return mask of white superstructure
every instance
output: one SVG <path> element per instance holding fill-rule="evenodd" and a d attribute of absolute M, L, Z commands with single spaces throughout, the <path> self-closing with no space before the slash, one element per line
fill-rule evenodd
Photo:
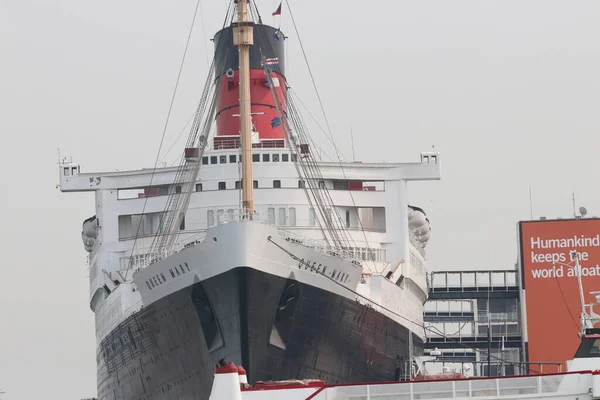
<path fill-rule="evenodd" d="M 327 187 L 336 206 L 333 211 L 346 225 L 355 245 L 347 250 L 346 256 L 358 260 L 365 275 L 354 284 L 357 291 L 381 305 L 392 308 L 408 319 L 422 325 L 422 306 L 427 296 L 425 247 L 430 233 L 429 222 L 422 211 L 408 205 L 407 182 L 440 179 L 440 161 L 438 153 L 422 153 L 419 163 L 320 163 L 323 179 L 321 185 Z M 65 192 L 95 191 L 96 216 L 84 223 L 82 237 L 89 257 L 91 309 L 96 311 L 98 340 L 102 340 L 106 334 L 126 317 L 141 307 L 140 291 L 148 289 L 143 287 L 136 289 L 129 263 L 133 256 L 133 270 L 139 270 L 150 262 L 147 251 L 158 228 L 159 219 L 164 210 L 168 192 L 180 190 L 172 187 L 176 168 L 166 168 L 96 173 L 82 173 L 79 163 L 65 162 L 60 165 L 60 189 Z M 259 161 L 254 163 L 256 209 L 261 223 L 279 228 L 280 236 L 298 240 L 311 247 L 322 245 L 323 234 L 317 225 L 315 211 L 309 206 L 289 153 L 281 149 L 254 149 Z M 203 240 L 208 229 L 240 219 L 239 152 L 213 150 L 205 153 L 200 172 L 179 239 L 180 245 Z M 358 182 L 362 190 L 347 190 L 348 182 Z M 140 236 L 134 238 L 141 218 Z M 413 328 L 423 336 L 422 328 Z M 108 291 L 117 295 L 104 297 Z M 399 281 L 403 291 L 397 290 Z"/>

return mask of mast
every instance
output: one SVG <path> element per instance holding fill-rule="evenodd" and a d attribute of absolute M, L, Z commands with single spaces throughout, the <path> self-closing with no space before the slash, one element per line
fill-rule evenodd
<path fill-rule="evenodd" d="M 250 48 L 253 44 L 253 22 L 248 20 L 248 0 L 234 0 L 238 5 L 238 18 L 233 27 L 233 37 L 234 45 L 238 47 L 239 53 L 239 84 L 240 106 L 240 132 L 242 167 L 242 194 L 243 216 L 247 218 L 254 214 L 253 168 L 252 157 L 252 134 L 250 86 L 250 73 L 249 52 Z"/>

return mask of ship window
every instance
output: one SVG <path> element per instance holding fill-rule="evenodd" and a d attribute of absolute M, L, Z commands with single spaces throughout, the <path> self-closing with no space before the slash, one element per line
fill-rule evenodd
<path fill-rule="evenodd" d="M 305 188 L 305 181 L 303 180 L 299 180 L 298 183 L 298 188 Z"/>
<path fill-rule="evenodd" d="M 281 188 L 281 181 L 279 180 L 274 180 L 273 183 L 273 187 L 276 188 Z"/>
<path fill-rule="evenodd" d="M 289 210 L 289 216 L 288 214 L 289 221 L 289 225 L 292 226 L 296 226 L 296 211 L 295 207 L 290 207 Z"/>
<path fill-rule="evenodd" d="M 208 160 L 209 161 L 208 157 L 206 156 L 202 158 L 202 163 L 203 165 L 207 165 L 209 164 Z"/>
<path fill-rule="evenodd" d="M 242 185 L 241 187 L 241 181 L 235 181 L 235 189 L 241 189 Z"/>
<path fill-rule="evenodd" d="M 314 226 L 316 221 L 315 222 L 316 217 L 314 208 L 309 208 L 309 226 Z"/>
<path fill-rule="evenodd" d="M 318 185 L 319 189 L 325 189 L 325 182 L 323 181 L 319 181 Z"/>
<path fill-rule="evenodd" d="M 260 160 L 260 154 L 253 154 L 252 157 L 252 161 L 255 162 L 259 162 Z"/>
<path fill-rule="evenodd" d="M 222 224 L 224 221 L 223 214 L 224 216 L 224 210 L 222 209 L 218 209 L 217 212 L 217 224 Z"/>
<path fill-rule="evenodd" d="M 120 215 L 118 218 L 118 223 L 119 239 L 128 239 L 139 236 L 145 236 L 158 233 L 158 232 L 163 216 L 163 212 L 157 212 L 155 213 L 128 215 Z"/>
<path fill-rule="evenodd" d="M 229 162 L 231 163 L 235 163 L 237 162 L 236 158 L 237 158 L 235 154 L 234 155 L 230 155 L 229 158 Z"/>
<path fill-rule="evenodd" d="M 275 209 L 273 208 L 268 208 L 268 224 L 273 225 L 275 224 Z"/>
<path fill-rule="evenodd" d="M 227 211 L 228 217 L 228 221 L 235 221 L 235 217 L 234 210 L 232 209 L 228 209 Z"/>
<path fill-rule="evenodd" d="M 210 227 L 214 226 L 214 211 L 212 210 L 208 210 L 207 213 L 207 226 Z"/>
<path fill-rule="evenodd" d="M 212 164 L 217 164 L 217 156 L 212 156 L 210 157 L 211 163 Z"/>
<path fill-rule="evenodd" d="M 179 230 L 180 229 L 181 230 L 185 230 L 185 215 L 182 219 L 180 226 Z"/>
<path fill-rule="evenodd" d="M 288 162 L 289 160 L 289 154 L 282 154 L 282 162 Z"/>
<path fill-rule="evenodd" d="M 292 154 L 291 157 L 292 162 L 297 162 L 297 154 Z"/>
<path fill-rule="evenodd" d="M 279 162 L 279 154 L 273 154 L 272 159 L 273 162 Z"/>
<path fill-rule="evenodd" d="M 261 161 L 265 162 L 269 162 L 270 160 L 270 154 L 266 153 L 268 154 L 263 154 L 263 158 L 262 156 L 263 160 Z"/>
<path fill-rule="evenodd" d="M 346 227 L 349 228 L 350 226 L 350 211 L 348 210 L 346 210 Z"/>
<path fill-rule="evenodd" d="M 282 207 L 278 209 L 278 224 L 282 226 L 285 226 L 286 224 L 286 209 Z"/>
<path fill-rule="evenodd" d="M 253 188 L 256 189 L 258 188 L 258 182 L 259 181 L 255 180 L 253 182 Z"/>
<path fill-rule="evenodd" d="M 67 167 L 65 167 L 64 170 L 64 175 L 66 176 L 70 176 L 70 169 Z"/>
<path fill-rule="evenodd" d="M 218 185 L 218 190 L 226 190 L 226 182 L 219 182 Z"/>
<path fill-rule="evenodd" d="M 196 192 L 201 192 L 203 190 L 202 183 L 197 183 L 195 188 L 196 190 Z"/>
<path fill-rule="evenodd" d="M 179 185 L 178 184 L 175 188 L 175 190 L 176 194 L 180 194 L 182 190 L 182 187 Z"/>
<path fill-rule="evenodd" d="M 227 163 L 227 157 L 224 155 L 223 155 L 219 157 L 220 163 L 222 164 Z"/>

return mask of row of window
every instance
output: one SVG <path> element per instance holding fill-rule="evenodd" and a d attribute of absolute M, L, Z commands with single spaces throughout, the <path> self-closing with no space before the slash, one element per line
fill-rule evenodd
<path fill-rule="evenodd" d="M 218 183 L 218 190 L 227 190 L 227 182 L 223 181 Z M 272 188 L 281 188 L 281 180 L 273 180 Z M 196 192 L 203 191 L 203 183 L 196 183 Z M 235 181 L 234 188 L 237 189 L 242 189 L 242 181 Z M 298 184 L 298 188 L 305 188 L 305 181 L 299 179 Z M 259 188 L 258 181 L 254 179 L 253 184 L 253 188 L 255 189 Z M 324 181 L 319 181 L 319 188 L 324 188 L 325 186 Z M 177 185 L 176 189 L 176 193 L 181 193 L 181 187 Z"/>
<path fill-rule="evenodd" d="M 164 212 L 157 212 L 153 213 L 128 215 L 118 215 L 118 224 L 119 238 L 122 239 L 135 237 L 139 237 L 157 234 L 163 222 L 164 216 Z M 185 216 L 180 224 L 180 230 L 185 230 Z"/>
<path fill-rule="evenodd" d="M 297 226 L 296 211 L 296 207 L 290 207 L 287 209 L 284 207 L 280 207 L 276 210 L 273 206 L 267 209 L 267 217 L 268 223 L 272 225 L 289 226 Z M 218 223 L 222 223 L 230 221 L 236 221 L 237 219 L 234 209 L 228 209 L 226 213 L 224 209 L 218 209 L 216 212 L 216 220 L 215 218 L 215 210 L 207 210 L 207 227 L 213 227 Z M 315 224 L 315 216 L 314 209 L 310 208 L 309 211 L 309 225 L 314 226 Z"/>
<path fill-rule="evenodd" d="M 241 155 L 235 154 L 230 155 L 210 156 L 204 156 L 202 159 L 202 164 L 204 165 L 213 164 L 218 164 L 235 163 L 243 161 Z M 263 153 L 262 156 L 262 162 L 290 162 L 288 161 L 297 162 L 297 154 L 291 154 L 285 153 L 281 154 Z M 252 154 L 252 162 L 261 162 L 261 154 Z"/>

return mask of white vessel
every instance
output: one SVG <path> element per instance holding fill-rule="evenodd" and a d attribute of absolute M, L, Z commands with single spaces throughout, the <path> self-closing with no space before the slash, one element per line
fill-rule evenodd
<path fill-rule="evenodd" d="M 78 163 L 60 163 L 60 189 L 64 192 L 95 192 L 95 215 L 83 222 L 82 238 L 88 255 L 90 275 L 90 306 L 96 316 L 98 399 L 207 399 L 211 391 L 215 363 L 223 359 L 245 366 L 250 381 L 275 380 L 299 376 L 323 380 L 330 384 L 397 380 L 409 374 L 403 365 L 424 352 L 423 305 L 427 298 L 425 247 L 431 230 L 424 210 L 408 204 L 408 182 L 440 179 L 439 153 L 422 153 L 415 163 L 360 163 L 324 162 L 317 160 L 290 96 L 282 61 L 285 38 L 278 29 L 249 20 L 257 12 L 244 0 L 233 4 L 229 25 L 215 35 L 215 57 L 180 167 L 83 174 Z"/>

